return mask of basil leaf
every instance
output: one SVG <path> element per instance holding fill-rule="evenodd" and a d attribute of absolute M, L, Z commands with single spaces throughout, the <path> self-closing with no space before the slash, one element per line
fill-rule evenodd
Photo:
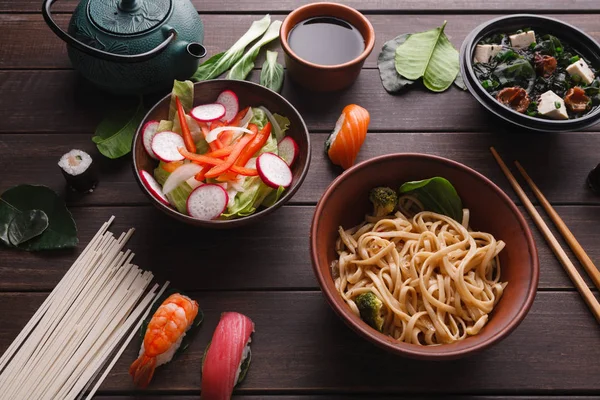
<path fill-rule="evenodd" d="M 423 76 L 423 84 L 429 89 L 435 92 L 445 91 L 453 82 L 459 72 L 459 57 L 458 52 L 451 43 L 444 32 L 446 21 L 442 26 L 429 31 L 413 34 L 408 37 L 405 42 L 396 48 L 395 63 L 396 69 L 399 74 L 408 79 L 415 80 Z"/>
<path fill-rule="evenodd" d="M 42 234 L 47 228 L 49 224 L 47 214 L 41 210 L 31 210 L 27 212 L 16 214 L 8 226 L 8 238 L 11 245 L 16 246 Z"/>
<path fill-rule="evenodd" d="M 32 210 L 42 211 L 46 216 L 48 225 L 41 234 L 33 235 L 35 228 L 27 235 L 21 236 L 20 243 L 14 247 L 24 250 L 34 251 L 75 247 L 78 243 L 76 226 L 71 214 L 60 197 L 52 190 L 46 186 L 19 185 L 6 190 L 0 197 L 0 240 L 9 246 L 15 246 L 11 242 L 11 237 L 16 243 L 18 238 L 16 231 L 30 212 Z M 19 218 L 15 224 L 11 228 L 11 223 L 15 218 Z M 36 221 L 38 231 L 43 223 Z M 24 240 L 27 236 L 31 236 L 28 240 Z"/>
<path fill-rule="evenodd" d="M 378 67 L 380 74 L 380 78 L 386 91 L 390 93 L 396 93 L 406 86 L 414 83 L 414 80 L 406 79 L 397 72 L 395 62 L 396 49 L 407 40 L 410 34 L 402 34 L 393 39 L 386 42 L 382 48 L 378 58 Z"/>
<path fill-rule="evenodd" d="M 260 79 L 260 84 L 276 92 L 280 92 L 282 88 L 284 77 L 284 69 L 282 65 L 277 62 L 278 53 L 274 51 L 267 50 L 266 55 L 266 59 L 262 67 Z"/>
<path fill-rule="evenodd" d="M 434 177 L 426 180 L 406 182 L 399 188 L 399 194 L 410 194 L 415 196 L 423 205 L 426 210 L 449 216 L 461 224 L 463 216 L 462 202 L 455 189 L 449 181 L 441 177 Z"/>
<path fill-rule="evenodd" d="M 96 129 L 95 134 L 92 140 L 96 145 L 101 154 L 109 158 L 114 159 L 121 157 L 127 154 L 131 151 L 133 138 L 137 129 L 145 114 L 141 97 L 139 103 L 135 109 L 123 110 L 115 111 L 103 120 Z"/>
<path fill-rule="evenodd" d="M 213 56 L 198 67 L 192 78 L 195 81 L 200 81 L 214 79 L 230 68 L 243 56 L 245 48 L 252 42 L 262 35 L 267 29 L 271 22 L 270 16 L 267 15 L 261 19 L 253 22 L 251 26 L 245 34 L 229 49 L 225 52 L 220 53 Z"/>
<path fill-rule="evenodd" d="M 231 79 L 244 80 L 252 70 L 254 67 L 254 61 L 258 55 L 262 46 L 278 38 L 280 29 L 282 22 L 276 19 L 268 28 L 264 34 L 243 56 L 231 69 L 227 75 L 227 79 Z"/>

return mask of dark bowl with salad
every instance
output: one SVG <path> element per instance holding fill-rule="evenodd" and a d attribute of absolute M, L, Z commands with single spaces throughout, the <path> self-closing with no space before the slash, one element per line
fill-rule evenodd
<path fill-rule="evenodd" d="M 597 123 L 600 119 L 600 45 L 584 32 L 573 26 L 552 18 L 523 14 L 501 17 L 487 22 L 474 29 L 463 42 L 460 54 L 461 73 L 468 89 L 483 106 L 499 117 L 521 127 L 539 131 L 571 131 L 583 129 Z"/>
<path fill-rule="evenodd" d="M 310 145 L 308 129 L 298 111 L 279 94 L 252 82 L 233 80 L 214 80 L 196 83 L 175 81 L 172 92 L 157 103 L 147 114 L 137 130 L 133 144 L 133 165 L 137 182 L 156 207 L 170 216 L 189 224 L 210 228 L 231 228 L 249 224 L 272 212 L 290 199 L 301 185 L 307 173 L 310 160 Z"/>

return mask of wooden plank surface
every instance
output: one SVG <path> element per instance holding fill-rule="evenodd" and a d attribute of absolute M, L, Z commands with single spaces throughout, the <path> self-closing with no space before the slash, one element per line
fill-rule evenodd
<path fill-rule="evenodd" d="M 230 231 L 203 230 L 182 224 L 169 218 L 150 206 L 139 207 L 89 207 L 72 209 L 79 231 L 80 244 L 76 250 L 45 253 L 29 253 L 4 249 L 0 250 L 0 291 L 41 290 L 51 290 L 58 282 L 69 268 L 79 252 L 85 247 L 100 225 L 113 215 L 117 216 L 112 232 L 119 233 L 135 226 L 136 231 L 128 246 L 136 255 L 135 260 L 142 268 L 151 270 L 162 280 L 170 280 L 176 287 L 187 290 L 250 290 L 271 289 L 286 290 L 303 289 L 318 290 L 318 285 L 314 277 L 310 260 L 308 238 L 314 207 L 304 206 L 285 206 L 257 225 Z M 593 260 L 600 264 L 600 249 L 597 245 L 597 228 L 600 224 L 600 207 L 561 206 L 556 208 Z M 539 287 L 543 289 L 573 289 L 572 284 L 537 230 L 526 215 L 538 246 L 541 272 Z M 235 252 L 230 251 L 233 242 L 237 244 Z"/>
<path fill-rule="evenodd" d="M 577 293 L 569 292 L 540 292 L 529 315 L 513 334 L 495 347 L 468 359 L 435 363 L 405 359 L 388 354 L 360 338 L 343 324 L 318 292 L 290 292 L 213 292 L 191 293 L 206 314 L 203 325 L 189 349 L 176 360 L 158 369 L 149 388 L 137 394 L 165 391 L 198 391 L 201 381 L 200 370 L 202 353 L 212 334 L 221 312 L 233 310 L 247 314 L 257 324 L 252 343 L 253 362 L 245 381 L 238 390 L 239 394 L 266 394 L 284 391 L 289 394 L 305 391 L 344 394 L 375 393 L 412 395 L 416 393 L 461 394 L 550 394 L 557 389 L 562 394 L 600 394 L 600 365 L 597 361 L 600 356 L 600 329 Z M 4 350 L 43 299 L 45 294 L 4 293 L 0 297 L 5 321 L 0 327 L 0 351 Z M 129 364 L 135 359 L 140 343 L 138 339 L 129 346 L 101 388 L 103 394 L 134 390 L 127 371 Z"/>
<path fill-rule="evenodd" d="M 40 14 L 0 14 L 0 24 L 3 28 L 0 50 L 0 68 L 71 68 L 64 43 L 52 34 Z M 441 25 L 444 20 L 448 21 L 445 31 L 456 48 L 459 49 L 463 40 L 470 31 L 479 25 L 498 16 L 489 14 L 476 14 L 458 15 L 454 14 L 416 15 L 386 15 L 376 14 L 368 16 L 376 31 L 376 41 L 373 51 L 365 62 L 364 68 L 376 68 L 379 51 L 385 42 L 402 33 L 417 32 Z M 205 26 L 205 36 L 204 43 L 207 48 L 209 56 L 228 48 L 245 32 L 254 20 L 258 19 L 260 15 L 201 15 Z M 590 14 L 559 15 L 558 18 L 585 31 L 595 39 L 600 41 L 600 28 L 597 22 L 597 16 Z M 71 15 L 58 15 L 56 19 L 60 26 L 66 27 Z M 280 62 L 284 64 L 282 48 L 277 43 L 271 47 L 280 53 Z M 265 58 L 262 51 L 255 65 L 260 68 Z M 282 19 L 284 15 L 274 15 L 272 19 Z M 32 42 L 40 44 L 36 46 L 27 45 Z M 222 29 L 225 25 L 229 29 Z"/>
<path fill-rule="evenodd" d="M 331 131 L 344 105 L 357 102 L 371 112 L 370 131 L 397 131 L 408 132 L 437 131 L 464 132 L 481 131 L 502 134 L 524 134 L 528 132 L 503 122 L 489 113 L 467 92 L 454 87 L 443 93 L 432 93 L 418 86 L 395 96 L 387 94 L 381 85 L 378 70 L 374 69 L 364 69 L 352 87 L 338 93 L 318 94 L 307 93 L 296 87 L 287 79 L 284 84 L 283 94 L 301 113 L 311 131 Z M 3 70 L 0 75 L 0 133 L 31 133 L 36 132 L 59 133 L 92 133 L 100 121 L 115 104 L 117 98 L 95 90 L 72 70 L 39 70 L 35 71 Z M 151 107 L 159 96 L 145 98 L 147 105 Z M 252 71 L 250 80 L 257 81 L 259 77 L 258 71 Z M 543 138 L 556 136 L 536 134 Z M 597 125 L 589 130 L 600 129 Z"/>
<path fill-rule="evenodd" d="M 530 11 L 536 13 L 546 11 L 560 12 L 597 11 L 599 7 L 595 0 L 571 0 L 568 4 L 560 1 L 531 0 L 527 2 L 516 0 L 456 0 L 407 0 L 403 1 L 393 0 L 375 0 L 371 1 L 351 0 L 345 0 L 344 4 L 368 12 L 378 11 L 401 12 L 442 12 L 448 10 L 464 12 L 484 12 L 489 11 L 510 13 L 522 11 Z M 310 0 L 284 0 L 280 1 L 270 0 L 246 0 L 242 1 L 230 0 L 192 0 L 192 2 L 200 12 L 288 12 L 302 5 L 313 2 Z M 41 8 L 40 2 L 35 0 L 0 0 L 0 12 L 38 12 Z M 75 0 L 64 0 L 57 3 L 52 10 L 67 12 L 72 11 L 79 2 Z"/>
<path fill-rule="evenodd" d="M 597 150 L 600 146 L 600 135 L 591 133 L 543 134 L 519 133 L 493 134 L 440 132 L 436 133 L 369 133 L 356 162 L 384 154 L 409 152 L 433 154 L 461 162 L 488 177 L 516 201 L 516 196 L 489 152 L 489 146 L 495 146 L 508 162 L 519 160 L 551 202 L 563 204 L 600 204 L 600 197 L 587 188 L 585 181 L 588 173 L 600 160 Z M 66 190 L 68 205 L 78 206 L 91 205 L 124 205 L 147 204 L 148 200 L 138 187 L 133 175 L 130 156 L 117 160 L 110 160 L 98 153 L 89 133 L 75 134 L 53 134 L 32 135 L 10 134 L 0 134 L 0 171 L 5 170 L 10 172 L 0 175 L 0 191 L 21 183 L 43 184 L 61 192 L 65 191 L 65 181 L 56 164 L 62 155 L 73 148 L 81 149 L 90 153 L 99 166 L 102 179 L 93 194 L 80 195 Z M 308 175 L 299 191 L 290 202 L 294 204 L 316 203 L 332 180 L 340 174 L 341 170 L 331 164 L 323 150 L 327 134 L 311 134 L 312 159 Z"/>

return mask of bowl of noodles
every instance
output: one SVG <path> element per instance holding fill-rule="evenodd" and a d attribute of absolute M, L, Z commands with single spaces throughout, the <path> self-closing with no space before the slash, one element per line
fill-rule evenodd
<path fill-rule="evenodd" d="M 346 171 L 330 185 L 316 207 L 312 223 L 310 240 L 313 268 L 326 299 L 337 314 L 359 335 L 393 353 L 414 358 L 438 360 L 459 358 L 487 348 L 509 335 L 524 318 L 533 303 L 539 277 L 537 248 L 527 223 L 510 198 L 490 180 L 465 165 L 437 156 L 407 153 L 381 156 L 361 163 Z"/>

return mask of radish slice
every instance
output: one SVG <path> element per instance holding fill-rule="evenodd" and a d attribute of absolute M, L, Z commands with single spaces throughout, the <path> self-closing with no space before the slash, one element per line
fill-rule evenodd
<path fill-rule="evenodd" d="M 273 188 L 277 188 L 281 186 L 286 187 L 290 186 L 292 182 L 292 173 L 286 162 L 278 156 L 273 153 L 262 153 L 257 159 L 256 164 L 259 175 L 264 183 Z"/>
<path fill-rule="evenodd" d="M 159 126 L 159 122 L 154 120 L 148 122 L 143 126 L 142 131 L 142 138 L 144 147 L 148 154 L 154 159 L 158 159 L 158 158 L 152 149 L 152 140 L 155 135 L 157 130 Z"/>
<path fill-rule="evenodd" d="M 210 143 L 217 139 L 219 134 L 224 131 L 228 131 L 230 130 L 236 132 L 240 132 L 252 134 L 253 132 L 250 130 L 245 128 L 239 127 L 229 127 L 225 126 L 223 127 L 219 127 L 212 130 L 207 134 L 206 139 L 207 143 Z"/>
<path fill-rule="evenodd" d="M 139 172 L 142 181 L 146 187 L 152 194 L 157 200 L 165 205 L 170 206 L 170 204 L 168 200 L 164 194 L 159 184 L 150 173 L 144 170 L 140 169 Z"/>
<path fill-rule="evenodd" d="M 225 114 L 221 118 L 224 122 L 228 123 L 238 114 L 239 110 L 239 104 L 238 99 L 236 95 L 233 91 L 229 90 L 225 90 L 218 95 L 216 102 L 223 105 L 225 108 Z"/>
<path fill-rule="evenodd" d="M 209 122 L 220 119 L 224 116 L 226 112 L 226 108 L 221 104 L 217 103 L 207 104 L 198 106 L 192 109 L 190 113 L 191 116 L 198 121 L 203 122 Z"/>
<path fill-rule="evenodd" d="M 299 148 L 297 144 L 291 137 L 287 136 L 278 144 L 278 153 L 281 158 L 289 165 L 287 166 L 292 166 L 296 159 L 299 153 Z"/>
<path fill-rule="evenodd" d="M 205 184 L 195 189 L 190 195 L 187 200 L 187 208 L 188 214 L 192 217 L 203 220 L 210 220 L 218 218 L 225 210 L 229 200 L 227 192 L 221 186 L 214 184 Z"/>
<path fill-rule="evenodd" d="M 184 159 L 184 156 L 179 153 L 178 148 L 186 146 L 181 136 L 174 132 L 168 131 L 164 131 L 154 135 L 151 147 L 156 156 L 162 161 L 167 162 L 180 161 Z"/>
<path fill-rule="evenodd" d="M 176 169 L 169 176 L 165 182 L 162 189 L 164 194 L 168 194 L 182 183 L 195 176 L 203 168 L 196 164 L 192 163 L 188 163 L 181 166 Z"/>

